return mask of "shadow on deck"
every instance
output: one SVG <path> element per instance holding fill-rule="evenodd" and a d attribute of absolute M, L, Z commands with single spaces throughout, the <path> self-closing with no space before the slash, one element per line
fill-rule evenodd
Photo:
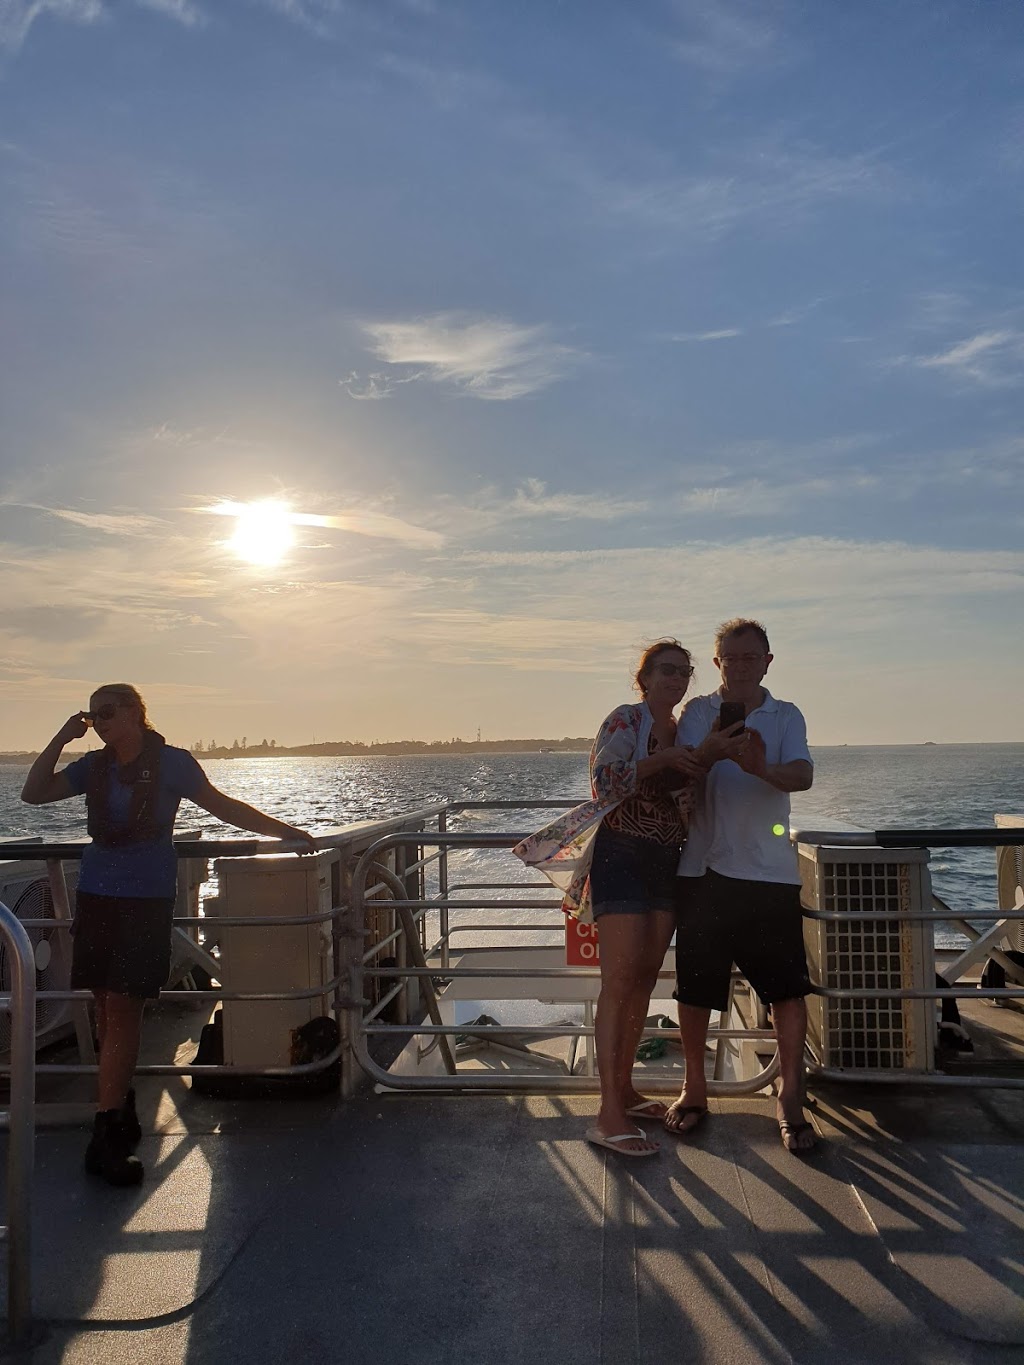
<path fill-rule="evenodd" d="M 659 1158 L 632 1162 L 586 1145 L 581 1132 L 597 1105 L 591 1098 L 364 1095 L 350 1102 L 224 1103 L 201 1099 L 177 1080 L 140 1086 L 147 1182 L 137 1191 L 113 1191 L 82 1176 L 83 1129 L 41 1129 L 37 1141 L 34 1302 L 46 1336 L 25 1358 L 37 1362 L 175 1362 L 216 1365 L 284 1360 L 403 1365 L 533 1365 L 788 1362 L 1007 1362 L 1024 1348 L 1024 1092 L 837 1087 L 819 1088 L 814 1117 L 823 1142 L 807 1160 L 783 1151 L 768 1098 L 712 1102 L 712 1115 L 692 1142 L 666 1138 Z M 993 1028 L 1020 1027 L 993 1010 Z"/>

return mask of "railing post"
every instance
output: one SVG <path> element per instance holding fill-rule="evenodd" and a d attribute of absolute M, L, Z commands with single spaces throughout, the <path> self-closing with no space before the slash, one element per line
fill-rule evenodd
<path fill-rule="evenodd" d="M 449 933 L 449 911 L 447 903 L 449 897 L 448 854 L 448 845 L 442 842 L 439 847 L 438 881 L 439 897 L 442 902 L 439 918 L 439 929 L 441 944 L 441 966 L 447 968 L 450 964 Z M 438 834 L 443 837 L 448 831 L 447 810 L 441 810 L 438 819 Z"/>
<path fill-rule="evenodd" d="M 68 890 L 62 861 L 58 858 L 48 858 L 46 862 L 47 874 L 55 920 L 63 926 L 62 932 L 69 934 L 72 919 Z M 97 1060 L 93 1038 L 88 1004 L 84 1001 L 75 1001 L 70 1005 L 80 1060 L 87 1065 L 95 1065 Z"/>
<path fill-rule="evenodd" d="M 35 959 L 29 935 L 15 915 L 0 902 L 0 930 L 10 949 L 11 975 L 11 1056 L 9 1140 L 7 1169 L 8 1315 L 9 1335 L 13 1345 L 23 1345 L 30 1335 L 32 1320 L 31 1279 L 31 1201 L 34 1158 L 35 1049 Z"/>

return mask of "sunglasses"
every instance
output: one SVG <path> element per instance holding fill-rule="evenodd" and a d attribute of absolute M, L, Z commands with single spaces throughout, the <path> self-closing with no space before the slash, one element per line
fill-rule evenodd
<path fill-rule="evenodd" d="M 98 721 L 106 722 L 111 720 L 116 714 L 117 710 L 121 708 L 122 703 L 108 703 L 91 712 L 87 712 L 83 713 L 85 719 L 94 723 Z"/>
<path fill-rule="evenodd" d="M 673 676 L 678 676 L 682 678 L 690 678 L 695 671 L 692 667 L 684 665 L 678 665 L 667 663 L 662 663 L 655 666 L 655 670 L 664 676 L 668 677 Z"/>

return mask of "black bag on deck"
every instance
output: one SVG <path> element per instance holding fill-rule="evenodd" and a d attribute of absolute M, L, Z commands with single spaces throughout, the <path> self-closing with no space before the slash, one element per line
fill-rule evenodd
<path fill-rule="evenodd" d="M 987 960 L 980 983 L 982 989 L 998 989 L 1005 988 L 1007 980 L 1005 970 L 1001 964 L 991 958 Z M 1024 969 L 1024 953 L 1018 950 L 1006 949 L 1003 954 L 1017 965 Z"/>

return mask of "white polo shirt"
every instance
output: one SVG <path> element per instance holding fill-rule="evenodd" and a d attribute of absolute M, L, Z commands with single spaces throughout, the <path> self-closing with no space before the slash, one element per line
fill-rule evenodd
<path fill-rule="evenodd" d="M 679 876 L 699 877 L 709 868 L 725 876 L 748 880 L 800 885 L 796 852 L 789 838 L 790 795 L 745 772 L 730 759 L 716 763 L 706 778 L 691 819 L 688 837 L 679 863 Z M 812 761 L 808 750 L 804 717 L 794 704 L 774 699 L 766 690 L 763 704 L 746 717 L 746 726 L 757 730 L 764 740 L 768 764 L 783 764 L 796 760 Z M 717 724 L 721 703 L 718 692 L 689 700 L 679 720 L 676 744 L 697 747 Z"/>

